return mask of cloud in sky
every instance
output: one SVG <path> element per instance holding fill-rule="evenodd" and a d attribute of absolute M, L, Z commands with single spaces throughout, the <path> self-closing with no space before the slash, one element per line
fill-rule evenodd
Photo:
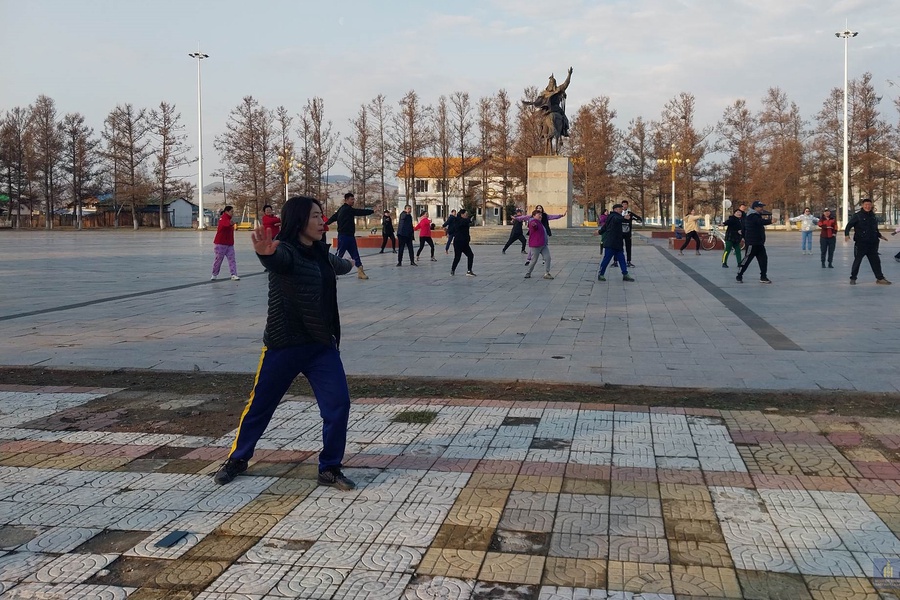
<path fill-rule="evenodd" d="M 177 104 L 189 133 L 196 131 L 196 65 L 187 56 L 200 43 L 211 58 L 203 62 L 204 159 L 217 168 L 212 139 L 223 130 L 229 111 L 249 94 L 271 109 L 283 104 L 295 115 L 313 95 L 324 98 L 327 117 L 342 131 L 362 104 L 383 93 L 393 105 L 412 88 L 429 104 L 442 95 L 465 89 L 475 100 L 505 87 L 516 100 L 526 86 L 544 86 L 547 76 L 575 67 L 567 105 L 570 113 L 597 96 L 608 95 L 623 128 L 631 118 L 657 119 L 665 103 L 684 91 L 697 96 L 697 126 L 713 125 L 732 101 L 744 97 L 755 108 L 769 87 L 780 86 L 811 120 L 832 88 L 843 85 L 843 42 L 833 36 L 846 22 L 861 34 L 850 42 L 850 76 L 871 72 L 878 92 L 886 96 L 882 108 L 888 121 L 898 121 L 890 102 L 900 91 L 886 80 L 899 81 L 900 14 L 876 0 L 724 0 L 720 2 L 643 0 L 461 0 L 453 4 L 389 0 L 378 2 L 339 0 L 316 4 L 279 1 L 262 5 L 228 0 L 214 2 L 164 0 L 142 3 L 95 0 L 91 2 L 0 0 L 0 17 L 7 27 L 0 41 L 0 110 L 31 103 L 41 92 L 55 98 L 60 113 L 80 111 L 98 132 L 107 113 L 119 102 L 150 108 L 163 100 Z"/>

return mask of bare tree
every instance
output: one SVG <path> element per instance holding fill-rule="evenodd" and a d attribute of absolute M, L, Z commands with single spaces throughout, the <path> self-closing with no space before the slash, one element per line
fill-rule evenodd
<path fill-rule="evenodd" d="M 181 115 L 176 110 L 174 105 L 162 101 L 158 108 L 151 110 L 149 114 L 149 132 L 156 139 L 153 154 L 155 161 L 153 168 L 155 183 L 155 191 L 159 198 L 159 228 L 164 230 L 166 226 L 165 205 L 176 185 L 177 178 L 175 172 L 190 162 L 186 155 L 189 149 L 185 142 L 187 136 L 184 132 L 184 126 L 181 122 Z"/>
<path fill-rule="evenodd" d="M 32 106 L 30 112 L 31 118 L 29 124 L 31 130 L 37 167 L 36 174 L 40 176 L 41 188 L 45 204 L 45 210 L 46 216 L 45 227 L 51 230 L 56 197 L 56 177 L 62 157 L 62 135 L 57 117 L 56 109 L 54 100 L 44 95 L 40 95 Z"/>
<path fill-rule="evenodd" d="M 856 184 L 862 195 L 877 202 L 880 194 L 882 203 L 881 212 L 886 213 L 887 195 L 882 193 L 881 183 L 884 179 L 886 168 L 884 157 L 890 150 L 891 128 L 882 117 L 878 106 L 883 98 L 875 92 L 871 72 L 866 72 L 858 79 L 853 81 L 851 86 L 852 100 L 852 113 L 851 126 L 854 130 L 855 145 L 853 154 L 856 165 L 857 179 Z"/>
<path fill-rule="evenodd" d="M 414 90 L 410 90 L 399 102 L 399 111 L 393 116 L 391 133 L 395 157 L 406 186 L 406 200 L 412 205 L 414 214 L 418 213 L 416 205 L 416 164 L 423 156 L 424 150 L 431 145 L 431 137 L 428 124 L 431 111 L 430 107 L 422 105 L 419 96 Z"/>
<path fill-rule="evenodd" d="M 150 186 L 144 163 L 151 153 L 148 133 L 150 128 L 145 109 L 136 110 L 132 104 L 117 105 L 110 113 L 105 120 L 104 138 L 106 143 L 106 154 L 112 165 L 114 176 L 114 192 L 116 207 L 116 215 L 124 207 L 126 202 L 130 205 L 134 230 L 139 229 L 138 208 L 148 196 Z"/>
<path fill-rule="evenodd" d="M 801 184 L 804 159 L 804 124 L 797 105 L 789 101 L 785 93 L 778 88 L 770 88 L 763 100 L 763 106 L 759 119 L 765 156 L 762 177 L 767 184 L 760 193 L 760 197 L 771 202 L 774 207 L 780 201 L 786 219 L 794 211 L 799 212 L 806 202 L 800 199 Z"/>
<path fill-rule="evenodd" d="M 75 224 L 76 228 L 80 230 L 83 224 L 82 203 L 86 186 L 95 177 L 97 159 L 96 150 L 99 142 L 93 135 L 93 129 L 86 125 L 84 116 L 79 113 L 70 113 L 65 115 L 62 122 L 63 144 L 63 151 L 65 158 L 64 170 L 68 173 L 71 179 L 71 191 L 74 204 Z"/>
<path fill-rule="evenodd" d="M 510 201 L 509 190 L 512 184 L 511 173 L 512 168 L 511 161 L 513 152 L 514 134 L 511 114 L 511 103 L 506 89 L 500 89 L 497 93 L 494 100 L 494 120 L 492 145 L 493 151 L 492 170 L 501 178 L 501 223 L 506 224 L 508 217 L 507 212 Z"/>
<path fill-rule="evenodd" d="M 574 187 L 581 192 L 581 206 L 591 206 L 595 215 L 612 198 L 618 194 L 617 178 L 615 174 L 615 162 L 619 152 L 619 141 L 620 135 L 614 123 L 617 113 L 610 106 L 608 97 L 602 96 L 593 99 L 579 109 L 573 122 L 573 137 L 572 144 L 575 155 L 574 168 Z"/>
<path fill-rule="evenodd" d="M 478 142 L 478 155 L 480 175 L 482 225 L 486 225 L 487 210 L 486 205 L 490 192 L 488 182 L 490 171 L 490 166 L 493 154 L 494 108 L 494 99 L 490 97 L 483 97 L 478 101 L 477 112 Z"/>
<path fill-rule="evenodd" d="M 271 201 L 270 184 L 270 163 L 274 156 L 274 133 L 272 113 L 251 96 L 246 96 L 236 108 L 232 109 L 226 124 L 226 131 L 215 139 L 215 145 L 228 169 L 236 188 L 232 193 L 236 200 L 234 205 L 243 208 L 249 208 L 254 219 L 259 219 L 261 207 Z"/>
<path fill-rule="evenodd" d="M 748 201 L 757 196 L 760 191 L 758 185 L 761 168 L 760 139 L 761 134 L 758 117 L 750 110 L 745 99 L 738 99 L 724 111 L 722 118 L 716 126 L 718 139 L 714 149 L 727 155 L 727 174 L 725 178 L 725 186 L 733 198 Z"/>
<path fill-rule="evenodd" d="M 10 200 L 10 215 L 15 214 L 14 227 L 19 228 L 21 224 L 21 210 L 30 177 L 27 170 L 28 162 L 27 157 L 28 149 L 31 145 L 31 132 L 28 125 L 30 120 L 30 108 L 15 107 L 6 112 L 0 128 L 0 161 L 2 161 L 3 177 Z"/>
<path fill-rule="evenodd" d="M 459 196 L 463 197 L 467 191 L 465 183 L 465 175 L 469 169 L 469 163 L 475 162 L 470 160 L 467 163 L 467 158 L 474 154 L 474 146 L 471 138 L 474 126 L 473 106 L 470 101 L 470 95 L 466 92 L 458 91 L 451 94 L 450 99 L 452 107 L 452 132 L 454 139 L 454 149 L 460 160 L 459 173 Z"/>
<path fill-rule="evenodd" d="M 366 105 L 362 105 L 359 110 L 355 119 L 350 119 L 351 134 L 345 138 L 346 143 L 345 150 L 346 156 L 343 161 L 351 173 L 354 186 L 356 190 L 355 195 L 360 199 L 362 208 L 367 208 L 368 202 L 368 190 L 370 183 L 377 175 L 377 169 L 373 144 L 373 133 L 369 121 L 369 112 Z M 368 216 L 365 221 L 368 228 Z M 382 208 L 385 208 L 382 201 Z"/>
<path fill-rule="evenodd" d="M 445 219 L 448 214 L 448 197 L 451 178 L 453 137 L 451 117 L 447 98 L 442 95 L 439 99 L 434 115 L 434 122 L 432 126 L 434 134 L 433 139 L 433 149 L 440 162 L 438 182 L 439 190 L 441 194 L 442 215 Z"/>
<path fill-rule="evenodd" d="M 332 131 L 333 126 L 331 121 L 325 119 L 324 100 L 317 96 L 308 101 L 303 114 L 303 121 L 308 124 L 310 170 L 315 179 L 314 185 L 316 198 L 322 198 L 323 184 L 327 185 L 327 175 L 336 162 L 340 154 L 341 143 L 336 133 Z M 328 198 L 325 196 L 325 203 L 328 204 Z"/>
<path fill-rule="evenodd" d="M 664 157 L 672 143 L 685 159 L 676 170 L 682 177 L 685 191 L 682 195 L 681 214 L 686 214 L 687 205 L 698 205 L 702 199 L 695 197 L 695 174 L 702 172 L 704 159 L 709 146 L 707 139 L 714 129 L 706 127 L 699 131 L 694 126 L 696 111 L 696 98 L 691 94 L 683 92 L 666 103 L 658 126 L 667 144 L 664 148 L 657 148 L 658 156 Z"/>
<path fill-rule="evenodd" d="M 642 117 L 638 117 L 629 122 L 627 129 L 622 138 L 622 151 L 619 157 L 618 170 L 622 180 L 624 194 L 645 218 L 648 214 L 648 201 L 649 180 L 654 171 L 651 157 L 652 153 L 647 126 Z"/>
<path fill-rule="evenodd" d="M 284 202 L 287 202 L 289 194 L 289 185 L 295 165 L 294 146 L 291 133 L 293 120 L 285 106 L 278 106 L 275 111 L 274 122 L 276 144 L 275 153 L 276 162 L 272 171 L 274 176 L 277 176 L 279 187 L 284 190 Z"/>
<path fill-rule="evenodd" d="M 516 121 L 516 136 L 514 144 L 514 152 L 511 164 L 511 175 L 527 183 L 527 158 L 543 154 L 545 144 L 541 138 L 541 126 L 540 111 L 535 111 L 521 102 L 517 104 Z M 531 86 L 524 89 L 523 98 L 534 98 L 538 96 L 538 88 Z"/>
<path fill-rule="evenodd" d="M 373 141 L 373 158 L 380 183 L 380 194 L 383 205 L 387 208 L 386 175 L 391 149 L 389 143 L 389 137 L 388 128 L 392 118 L 392 112 L 383 95 L 379 95 L 368 104 L 368 112 L 372 119 Z"/>

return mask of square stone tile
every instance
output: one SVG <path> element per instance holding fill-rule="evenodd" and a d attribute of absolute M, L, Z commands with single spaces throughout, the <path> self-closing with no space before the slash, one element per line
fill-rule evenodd
<path fill-rule="evenodd" d="M 289 564 L 285 565 L 258 563 L 234 563 L 212 583 L 205 591 L 211 592 L 229 594 L 256 595 L 264 596 L 270 592 L 275 586 L 287 573 L 290 568 Z"/>
<path fill-rule="evenodd" d="M 525 491 L 551 493 L 558 494 L 562 488 L 563 478 L 559 477 L 535 475 L 518 475 L 514 484 L 513 489 L 520 491 Z"/>
<path fill-rule="evenodd" d="M 481 567 L 487 553 L 482 551 L 478 551 L 442 548 L 431 548 L 424 555 L 416 573 L 437 576 L 442 576 L 463 579 L 475 579 L 481 571 Z"/>
<path fill-rule="evenodd" d="M 558 510 L 564 512 L 605 513 L 609 513 L 610 497 L 605 495 L 587 494 L 576 494 L 564 493 L 559 495 Z"/>
<path fill-rule="evenodd" d="M 483 564 L 478 576 L 479 580 L 496 582 L 534 585 L 539 584 L 546 557 L 504 553 L 488 552 L 485 557 Z"/>
<path fill-rule="evenodd" d="M 25 581 L 54 584 L 61 583 L 82 583 L 116 559 L 117 555 L 81 554 L 65 554 L 44 565 L 33 574 L 26 578 Z"/>
<path fill-rule="evenodd" d="M 665 533 L 663 519 L 656 517 L 646 517 L 612 514 L 609 517 L 609 532 L 610 536 L 653 538 L 665 538 Z"/>
<path fill-rule="evenodd" d="M 190 589 L 196 591 L 203 590 L 215 580 L 229 567 L 229 563 L 222 561 L 195 561 L 173 560 L 165 569 L 158 573 L 150 585 L 154 587 L 170 590 Z"/>
<path fill-rule="evenodd" d="M 403 596 L 404 600 L 444 599 L 449 600 L 469 600 L 474 588 L 473 582 L 460 579 L 440 576 L 435 577 L 420 575 L 414 577 L 408 585 Z"/>
<path fill-rule="evenodd" d="M 509 493 L 506 505 L 506 510 L 513 509 L 536 511 L 555 511 L 559 500 L 559 494 L 550 494 L 542 492 L 533 492 L 514 490 Z"/>
<path fill-rule="evenodd" d="M 779 532 L 787 547 L 808 548 L 824 550 L 839 550 L 844 549 L 843 542 L 837 533 L 830 527 L 779 527 Z"/>
<path fill-rule="evenodd" d="M 341 569 L 326 567 L 314 567 L 304 566 L 291 568 L 277 584 L 273 592 L 281 597 L 294 598 L 327 599 L 332 598 L 339 587 L 350 573 L 350 569 Z"/>
<path fill-rule="evenodd" d="M 501 514 L 501 508 L 472 505 L 454 505 L 446 517 L 446 523 L 476 527 L 496 527 L 500 520 Z"/>
<path fill-rule="evenodd" d="M 852 553 L 845 550 L 820 550 L 794 547 L 788 549 L 801 574 L 806 575 L 811 575 L 845 577 L 861 577 L 865 576 Z"/>
<path fill-rule="evenodd" d="M 547 557 L 544 567 L 542 593 L 541 598 L 545 598 L 543 591 L 549 586 L 569 586 L 582 589 L 579 598 L 590 598 L 591 596 L 582 595 L 589 589 L 603 589 L 606 585 L 606 569 L 607 561 L 602 559 L 589 559 L 554 557 Z"/>
<path fill-rule="evenodd" d="M 494 533 L 494 528 L 473 527 L 444 523 L 438 531 L 434 539 L 433 546 L 441 548 L 450 548 L 487 551 Z"/>
<path fill-rule="evenodd" d="M 12 550 L 24 544 L 26 544 L 46 530 L 46 527 L 32 526 L 28 526 L 6 525 L 7 526 L 0 526 L 0 551 L 7 550 Z"/>
<path fill-rule="evenodd" d="M 607 536 L 609 533 L 609 515 L 594 513 L 583 513 L 579 512 L 573 513 L 558 511 L 553 525 L 553 532 L 557 533 L 587 535 L 594 535 Z"/>
<path fill-rule="evenodd" d="M 377 571 L 353 570 L 347 576 L 336 592 L 334 597 L 349 600 L 367 600 L 375 598 L 399 598 L 412 576 L 412 574 L 388 571 Z"/>
<path fill-rule="evenodd" d="M 400 545 L 418 547 L 427 547 L 431 545 L 441 525 L 437 522 L 423 521 L 399 521 L 395 519 L 384 525 L 380 534 L 376 539 L 375 543 Z"/>
<path fill-rule="evenodd" d="M 745 545 L 771 547 L 787 547 L 777 529 L 771 522 L 759 521 L 750 521 L 746 522 L 721 522 L 721 526 L 724 537 L 730 547 L 737 545 Z"/>
<path fill-rule="evenodd" d="M 51 527 L 24 545 L 23 550 L 29 552 L 37 552 L 63 554 L 69 552 L 94 536 L 100 533 L 100 529 L 91 529 L 72 527 Z"/>
<path fill-rule="evenodd" d="M 554 511 L 538 510 L 505 509 L 499 522 L 498 528 L 506 530 L 534 532 L 549 532 L 552 530 L 554 521 Z"/>
<path fill-rule="evenodd" d="M 510 531 L 499 529 L 494 534 L 488 549 L 493 552 L 523 554 L 540 555 L 546 555 L 550 544 L 550 534 L 546 533 L 519 531 Z"/>
<path fill-rule="evenodd" d="M 663 538 L 633 537 L 627 537 L 611 535 L 609 539 L 609 560 L 624 562 L 655 563 L 669 564 L 669 553 L 667 541 Z"/>
<path fill-rule="evenodd" d="M 47 554 L 28 552 L 12 552 L 1 556 L 0 557 L 0 580 L 15 583 L 23 580 L 54 559 L 54 556 Z"/>
<path fill-rule="evenodd" d="M 671 571 L 670 565 L 635 563 L 631 562 L 609 561 L 607 575 L 607 588 L 611 590 L 619 590 L 636 594 L 656 594 L 673 594 Z"/>
<path fill-rule="evenodd" d="M 171 547 L 163 548 L 156 546 L 156 543 L 175 530 L 168 529 L 151 534 L 133 548 L 123 553 L 128 556 L 137 556 L 147 558 L 158 558 L 173 559 L 179 557 L 198 544 L 203 539 L 204 535 L 200 534 L 189 533 Z"/>
<path fill-rule="evenodd" d="M 338 543 L 347 542 L 366 544 L 373 542 L 381 532 L 382 524 L 376 521 L 339 518 L 329 525 L 319 536 L 318 540 Z"/>
<path fill-rule="evenodd" d="M 322 541 L 315 542 L 297 562 L 297 566 L 310 566 L 327 567 L 339 569 L 350 569 L 355 568 L 369 544 L 364 544 L 348 542 L 343 543 Z"/>
<path fill-rule="evenodd" d="M 270 538 L 264 538 L 238 558 L 238 562 L 273 564 L 294 565 L 315 542 L 302 540 L 298 541 L 285 540 Z"/>
<path fill-rule="evenodd" d="M 698 502 L 712 502 L 707 486 L 696 485 L 678 484 L 670 483 L 672 484 L 659 484 L 660 497 L 664 506 L 666 500 L 674 500 Z"/>
<path fill-rule="evenodd" d="M 566 477 L 563 482 L 562 491 L 569 494 L 596 495 L 597 496 L 609 496 L 611 485 L 609 481 L 595 480 L 577 479 Z"/>
<path fill-rule="evenodd" d="M 805 580 L 813 600 L 842 600 L 851 598 L 855 600 L 875 600 L 879 598 L 878 593 L 867 579 L 862 578 L 815 576 L 805 576 Z"/>
<path fill-rule="evenodd" d="M 609 555 L 609 538 L 605 535 L 588 535 L 554 532 L 551 538 L 549 556 L 569 558 L 598 559 L 606 559 Z"/>
<path fill-rule="evenodd" d="M 188 550 L 183 556 L 183 560 L 218 560 L 232 562 L 252 548 L 258 541 L 259 537 L 225 535 L 220 533 L 214 533 L 205 536 L 195 545 Z"/>
<path fill-rule="evenodd" d="M 729 548 L 734 565 L 738 569 L 753 571 L 763 571 L 783 573 L 800 573 L 790 553 L 787 548 L 774 546 L 759 546 L 751 544 L 728 543 Z"/>
<path fill-rule="evenodd" d="M 423 549 L 408 546 L 373 544 L 366 549 L 360 561 L 359 568 L 374 571 L 379 571 L 397 573 L 413 573 L 420 562 L 424 553 Z"/>

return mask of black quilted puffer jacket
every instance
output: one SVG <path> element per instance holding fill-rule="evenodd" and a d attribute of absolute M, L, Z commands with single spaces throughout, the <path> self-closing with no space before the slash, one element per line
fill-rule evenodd
<path fill-rule="evenodd" d="M 268 313 L 263 342 L 269 348 L 279 348 L 309 343 L 319 343 L 338 346 L 340 339 L 340 326 L 336 290 L 336 276 L 348 273 L 352 267 L 352 263 L 329 253 L 326 245 L 318 241 L 308 248 L 295 242 L 282 241 L 272 256 L 257 256 L 269 273 Z"/>

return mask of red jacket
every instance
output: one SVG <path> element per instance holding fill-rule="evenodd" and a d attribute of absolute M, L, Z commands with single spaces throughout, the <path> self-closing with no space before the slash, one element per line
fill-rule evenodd
<path fill-rule="evenodd" d="M 422 216 L 414 228 L 414 230 L 420 230 L 420 237 L 432 237 L 431 228 L 431 222 L 427 216 Z"/>
<path fill-rule="evenodd" d="M 234 231 L 231 220 L 231 216 L 227 213 L 222 213 L 219 219 L 218 224 L 217 232 L 214 240 L 214 244 L 233 246 L 234 244 Z"/>
<path fill-rule="evenodd" d="M 821 235 L 822 238 L 830 238 L 835 237 L 835 232 L 837 224 L 836 220 L 833 216 L 828 218 L 823 215 L 819 218 L 818 225 L 822 230 Z"/>
<path fill-rule="evenodd" d="M 279 217 L 272 215 L 268 215 L 264 214 L 262 218 L 262 224 L 264 229 L 272 229 L 272 237 L 275 238 L 278 234 L 280 230 L 280 225 L 281 221 Z"/>

